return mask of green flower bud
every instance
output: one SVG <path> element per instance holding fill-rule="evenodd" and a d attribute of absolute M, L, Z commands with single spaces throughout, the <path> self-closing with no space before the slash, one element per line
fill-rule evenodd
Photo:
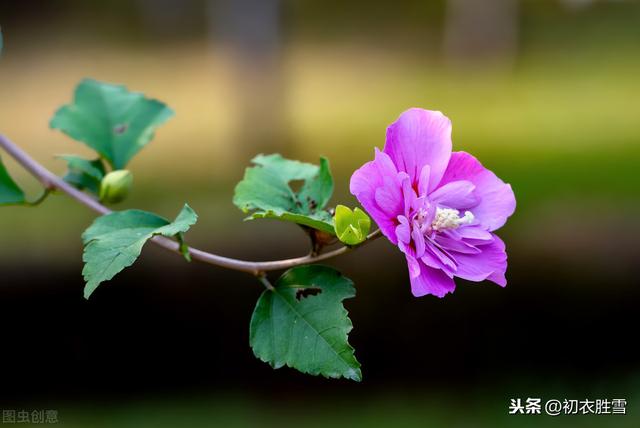
<path fill-rule="evenodd" d="M 127 170 L 117 170 L 109 173 L 102 179 L 99 191 L 99 200 L 106 203 L 117 203 L 123 201 L 128 195 L 133 183 L 133 176 L 131 172 Z"/>
<path fill-rule="evenodd" d="M 361 209 L 356 207 L 353 211 L 347 207 L 342 205 L 338 205 L 335 210 L 334 221 L 335 232 L 340 241 L 348 245 L 356 245 L 366 240 L 368 234 L 371 226 L 371 221 L 367 214 Z"/>

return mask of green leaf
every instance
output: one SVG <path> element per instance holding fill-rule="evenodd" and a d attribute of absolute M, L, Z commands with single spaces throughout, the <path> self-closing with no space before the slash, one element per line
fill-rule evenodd
<path fill-rule="evenodd" d="M 175 113 L 163 103 L 156 100 L 145 98 L 143 94 L 129 91 L 123 86 L 104 83 L 85 78 L 76 88 L 73 103 L 60 108 L 51 120 L 50 126 L 55 129 L 59 129 L 71 137 L 84 143 L 98 152 L 115 169 L 123 169 L 133 156 L 153 138 L 155 129 L 171 117 Z"/>
<path fill-rule="evenodd" d="M 335 235 L 332 216 L 324 209 L 331 197 L 334 186 L 327 159 L 321 158 L 319 166 L 286 159 L 278 154 L 259 155 L 251 161 L 257 166 L 247 168 L 243 180 L 236 185 L 233 203 L 245 212 L 253 212 L 247 219 L 270 218 L 297 223 L 327 232 Z M 295 191 L 290 185 L 296 181 L 303 181 L 299 191 Z"/>
<path fill-rule="evenodd" d="M 342 377 L 358 381 L 362 378 L 360 364 L 355 358 L 354 350 L 348 342 L 348 334 L 353 326 L 341 301 L 355 296 L 355 289 L 352 282 L 330 267 L 315 265 L 295 267 L 284 273 L 272 289 L 265 290 L 259 299 L 251 320 L 250 331 L 250 343 L 256 356 L 276 368 L 286 365 L 305 373 L 333 378 Z"/>
<path fill-rule="evenodd" d="M 84 292 L 85 298 L 88 298 L 101 282 L 109 280 L 125 268 L 132 265 L 141 253 L 142 248 L 147 241 L 155 235 L 161 235 L 169 237 L 177 236 L 182 243 L 182 233 L 186 232 L 197 220 L 197 214 L 186 204 L 173 223 L 152 213 L 139 210 L 129 210 L 111 213 L 98 218 L 82 235 L 83 242 L 85 246 L 83 257 L 84 264 L 83 274 L 86 284 Z"/>
<path fill-rule="evenodd" d="M 73 155 L 60 155 L 59 158 L 67 161 L 68 168 L 73 171 L 81 172 L 98 181 L 102 180 L 106 172 L 102 160 L 98 159 L 91 161 L 85 159 L 79 156 Z"/>
<path fill-rule="evenodd" d="M 0 157 L 0 205 L 25 204 L 25 197 L 24 193 L 11 177 L 5 167 Z"/>
<path fill-rule="evenodd" d="M 371 221 L 367 214 L 364 211 L 357 207 L 353 211 L 344 205 L 338 205 L 336 208 L 334 218 L 336 235 L 337 235 L 340 241 L 348 245 L 356 245 L 366 240 L 368 234 L 371 226 Z"/>
<path fill-rule="evenodd" d="M 62 155 L 58 157 L 68 162 L 67 163 L 69 171 L 63 178 L 68 183 L 81 190 L 87 190 L 98 196 L 101 182 L 106 173 L 104 165 L 101 159 L 90 161 L 78 156 L 72 155 Z"/>

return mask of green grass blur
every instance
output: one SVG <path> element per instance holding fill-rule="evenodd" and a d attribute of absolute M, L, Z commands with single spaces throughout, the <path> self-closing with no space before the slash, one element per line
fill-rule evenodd
<path fill-rule="evenodd" d="M 117 428 L 212 427 L 286 427 L 302 425 L 309 428 L 334 427 L 338 428 L 427 427 L 450 427 L 463 428 L 486 427 L 502 427 L 623 428 L 637 427 L 640 419 L 636 411 L 640 390 L 637 379 L 617 380 L 615 387 L 627 400 L 627 413 L 623 415 L 604 414 L 598 415 L 573 415 L 549 416 L 542 411 L 540 415 L 509 414 L 510 398 L 521 397 L 523 401 L 528 397 L 541 398 L 543 403 L 549 399 L 581 399 L 575 390 L 562 385 L 550 385 L 534 381 L 515 383 L 486 385 L 472 390 L 460 391 L 441 389 L 436 395 L 394 387 L 361 396 L 356 394 L 330 398 L 308 394 L 303 397 L 289 394 L 284 396 L 267 396 L 238 391 L 228 391 L 221 395 L 205 395 L 135 400 L 122 403 L 97 405 L 93 403 L 58 407 L 58 419 L 62 426 L 72 428 Z M 602 385 L 591 389 L 591 398 L 600 397 L 597 391 L 612 391 L 611 385 Z M 545 390 L 543 395 L 532 394 L 534 386 Z"/>

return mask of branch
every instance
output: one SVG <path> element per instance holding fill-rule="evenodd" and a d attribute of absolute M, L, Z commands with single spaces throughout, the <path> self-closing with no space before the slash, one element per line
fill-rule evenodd
<path fill-rule="evenodd" d="M 326 253 L 281 260 L 257 262 L 229 258 L 189 247 L 188 251 L 192 259 L 202 262 L 234 270 L 250 273 L 259 277 L 266 271 L 281 270 L 301 265 L 314 263 L 344 254 L 381 236 L 379 228 L 367 236 L 366 240 L 355 246 L 345 246 Z M 113 212 L 89 195 L 77 189 L 41 165 L 20 148 L 0 133 L 0 146 L 43 185 L 47 191 L 60 190 L 94 211 L 102 215 Z M 177 241 L 156 235 L 151 241 L 155 244 L 170 251 L 180 254 L 180 247 Z"/>

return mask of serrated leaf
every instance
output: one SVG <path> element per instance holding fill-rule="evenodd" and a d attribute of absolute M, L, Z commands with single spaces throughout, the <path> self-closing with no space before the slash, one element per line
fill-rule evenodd
<path fill-rule="evenodd" d="M 107 172 L 101 159 L 90 161 L 79 156 L 73 155 L 62 155 L 58 157 L 66 161 L 69 171 L 63 178 L 64 180 L 81 190 L 87 190 L 98 196 L 101 181 Z"/>
<path fill-rule="evenodd" d="M 3 163 L 0 157 L 0 205 L 4 205 L 25 204 L 25 196 L 22 190 L 10 176 Z"/>
<path fill-rule="evenodd" d="M 243 180 L 236 185 L 233 201 L 235 205 L 245 212 L 252 212 L 247 219 L 270 218 L 297 223 L 334 234 L 333 220 L 329 212 L 324 209 L 331 197 L 334 186 L 327 159 L 321 157 L 320 166 L 286 159 L 278 154 L 258 155 L 252 161 L 256 166 L 247 168 Z M 295 191 L 290 184 L 295 181 L 303 181 L 300 191 Z"/>
<path fill-rule="evenodd" d="M 76 87 L 73 103 L 60 108 L 51 120 L 50 126 L 55 129 L 59 129 L 71 137 L 84 143 L 95 150 L 115 169 L 123 169 L 133 156 L 139 152 L 153 137 L 155 129 L 171 117 L 175 113 L 162 102 L 146 98 L 142 93 L 130 92 L 123 86 L 105 83 L 86 78 Z"/>
<path fill-rule="evenodd" d="M 125 268 L 132 265 L 140 254 L 143 246 L 151 238 L 156 235 L 171 237 L 177 236 L 182 243 L 182 234 L 188 230 L 197 220 L 197 214 L 186 204 L 175 220 L 171 222 L 155 214 L 139 210 L 129 210 L 111 213 L 98 218 L 82 235 L 83 242 L 85 246 L 83 257 L 84 264 L 83 275 L 86 282 L 84 294 L 87 299 L 101 282 L 109 280 Z"/>
<path fill-rule="evenodd" d="M 342 377 L 358 381 L 362 378 L 360 364 L 355 357 L 353 348 L 348 342 L 348 334 L 353 326 L 341 301 L 355 296 L 355 289 L 352 282 L 337 271 L 329 267 L 316 265 L 310 265 L 293 268 L 282 275 L 271 290 L 265 290 L 259 299 L 253 314 L 250 327 L 250 344 L 256 356 L 276 368 L 286 365 L 305 373 L 333 378 Z"/>

